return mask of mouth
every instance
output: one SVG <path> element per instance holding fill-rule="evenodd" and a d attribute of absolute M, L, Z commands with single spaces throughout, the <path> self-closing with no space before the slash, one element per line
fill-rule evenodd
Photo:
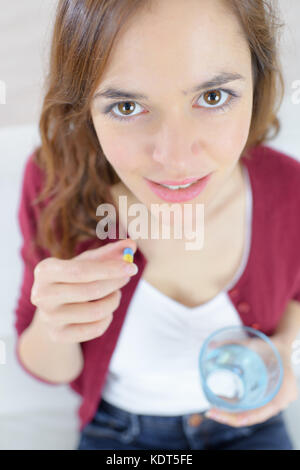
<path fill-rule="evenodd" d="M 160 185 L 168 187 L 171 189 L 177 189 L 181 187 L 187 187 L 192 184 L 196 182 L 200 179 L 202 178 L 198 177 L 194 177 L 192 178 L 186 178 L 185 180 L 177 181 L 173 180 L 155 181 L 151 181 L 153 182 Z"/>
<path fill-rule="evenodd" d="M 204 189 L 209 181 L 212 174 L 211 172 L 205 176 L 200 178 L 191 178 L 184 180 L 180 182 L 169 181 L 156 182 L 145 178 L 145 181 L 152 191 L 162 199 L 166 201 L 173 202 L 183 202 L 191 200 L 198 196 Z"/>

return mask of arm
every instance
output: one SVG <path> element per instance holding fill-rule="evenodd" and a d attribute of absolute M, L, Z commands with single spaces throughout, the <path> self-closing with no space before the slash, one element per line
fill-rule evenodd
<path fill-rule="evenodd" d="M 17 348 L 18 359 L 26 370 L 32 375 L 42 379 L 47 382 L 56 384 L 63 383 L 68 383 L 72 381 L 81 373 L 84 363 L 83 356 L 80 343 L 57 343 L 50 339 L 44 324 L 40 321 L 38 308 L 36 310 L 32 322 L 23 332 L 19 338 Z"/>
<path fill-rule="evenodd" d="M 39 381 L 54 384 L 69 382 L 79 374 L 83 366 L 83 359 L 80 344 L 61 344 L 52 342 L 45 330 L 45 325 L 40 322 L 37 309 L 30 301 L 31 290 L 34 278 L 33 273 L 36 264 L 44 257 L 51 256 L 46 252 L 39 252 L 32 248 L 32 242 L 36 235 L 36 229 L 39 212 L 38 206 L 33 206 L 32 201 L 37 197 L 37 183 L 43 178 L 33 162 L 33 155 L 31 155 L 25 165 L 18 212 L 18 219 L 23 241 L 20 253 L 23 261 L 23 278 L 18 301 L 15 310 L 15 326 L 17 334 L 16 356 L 21 366 L 31 375 Z"/>
<path fill-rule="evenodd" d="M 273 338 L 280 342 L 291 352 L 293 345 L 294 340 L 296 339 L 300 331 L 300 302 L 295 300 L 291 300 L 288 304 L 286 309 L 273 335 Z"/>

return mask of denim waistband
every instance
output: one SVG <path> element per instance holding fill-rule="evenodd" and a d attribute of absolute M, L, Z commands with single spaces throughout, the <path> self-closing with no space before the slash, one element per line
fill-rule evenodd
<path fill-rule="evenodd" d="M 170 422 L 175 423 L 181 424 L 183 419 L 187 418 L 194 414 L 201 415 L 202 420 L 208 419 L 203 415 L 207 410 L 201 411 L 197 411 L 185 414 L 177 415 L 153 415 L 136 413 L 127 411 L 116 406 L 108 402 L 102 398 L 99 404 L 99 409 L 104 409 L 113 416 L 122 418 L 129 421 L 131 416 L 138 416 L 139 420 L 144 423 L 151 422 L 165 422 L 167 426 Z"/>
<path fill-rule="evenodd" d="M 136 442 L 142 445 L 154 446 L 168 449 L 171 442 L 172 448 L 185 449 L 189 446 L 193 449 L 200 448 L 207 446 L 213 446 L 235 440 L 237 438 L 250 436 L 258 427 L 263 427 L 270 432 L 273 426 L 281 426 L 284 431 L 284 425 L 281 412 L 271 418 L 265 422 L 250 426 L 232 427 L 215 421 L 204 416 L 205 411 L 201 411 L 179 415 L 170 416 L 139 414 L 130 412 L 120 408 L 108 402 L 102 398 L 99 403 L 97 411 L 93 420 L 83 429 L 83 434 L 95 437 L 102 439 L 113 438 L 123 443 L 131 443 Z"/>
<path fill-rule="evenodd" d="M 189 440 L 191 440 L 196 432 L 206 435 L 209 430 L 208 428 L 218 424 L 204 416 L 205 411 L 192 413 L 181 415 L 156 415 L 142 414 L 130 412 L 120 408 L 102 399 L 101 400 L 98 409 L 98 420 L 102 412 L 106 413 L 116 420 L 122 421 L 127 424 L 127 431 L 120 436 L 121 440 L 131 440 L 140 436 L 153 444 L 163 443 L 167 446 L 171 440 L 179 446 L 185 446 Z M 197 415 L 196 419 L 191 423 L 190 419 L 192 415 Z M 197 418 L 201 423 L 197 423 Z"/>

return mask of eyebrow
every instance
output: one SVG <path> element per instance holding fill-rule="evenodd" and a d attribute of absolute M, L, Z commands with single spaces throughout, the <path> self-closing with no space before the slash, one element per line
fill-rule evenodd
<path fill-rule="evenodd" d="M 245 77 L 237 73 L 221 72 L 213 77 L 209 80 L 201 83 L 189 90 L 183 90 L 182 92 L 185 96 L 189 93 L 201 91 L 201 90 L 214 88 L 236 80 L 246 80 Z M 150 100 L 147 96 L 138 92 L 129 91 L 123 90 L 119 88 L 114 88 L 110 87 L 96 93 L 93 98 L 94 99 L 101 97 L 108 99 L 127 99 L 146 100 Z"/>

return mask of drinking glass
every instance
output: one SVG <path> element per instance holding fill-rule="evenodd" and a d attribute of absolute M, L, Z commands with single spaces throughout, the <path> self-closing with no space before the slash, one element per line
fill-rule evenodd
<path fill-rule="evenodd" d="M 275 397 L 282 383 L 283 375 L 283 364 L 278 350 L 269 338 L 261 332 L 250 327 L 240 326 L 230 326 L 215 331 L 205 339 L 200 351 L 199 358 L 200 377 L 204 393 L 208 401 L 214 406 L 223 410 L 236 412 L 254 409 L 265 405 Z"/>

